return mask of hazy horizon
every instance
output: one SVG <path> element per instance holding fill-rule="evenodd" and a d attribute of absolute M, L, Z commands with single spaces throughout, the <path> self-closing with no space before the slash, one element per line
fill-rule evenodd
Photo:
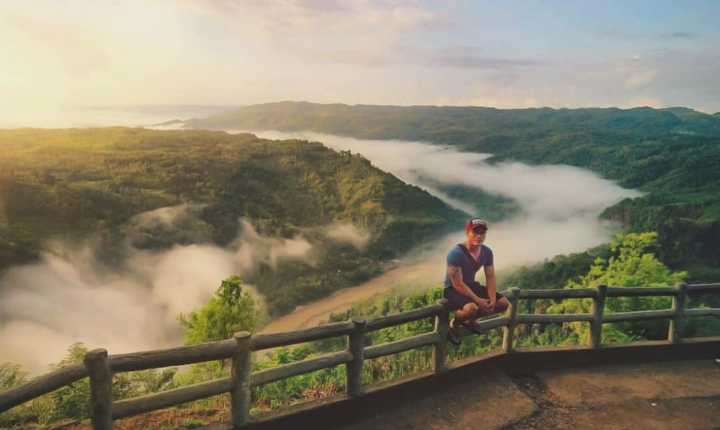
<path fill-rule="evenodd" d="M 272 2 L 160 0 L 150 3 L 139 0 L 111 3 L 80 0 L 63 4 L 48 0 L 26 1 L 12 0 L 0 4 L 0 39 L 14 42 L 0 47 L 6 59 L 0 84 L 0 114 L 6 121 L 31 118 L 39 112 L 57 112 L 68 106 L 184 105 L 247 105 L 283 100 L 303 100 L 359 104 L 483 106 L 503 108 L 539 107 L 684 106 L 708 113 L 720 112 L 720 28 L 716 24 L 720 3 L 706 0 L 579 3 L 501 1 L 447 2 L 428 0 L 295 0 Z"/>

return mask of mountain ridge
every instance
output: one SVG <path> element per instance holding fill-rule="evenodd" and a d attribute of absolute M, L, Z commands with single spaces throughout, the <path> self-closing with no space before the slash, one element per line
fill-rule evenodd
<path fill-rule="evenodd" d="M 372 165 L 366 158 L 348 151 L 336 152 L 318 143 L 295 140 L 270 141 L 248 134 L 232 135 L 224 132 L 187 130 L 163 131 L 117 127 L 95 129 L 24 130 L 0 130 L 0 198 L 4 221 L 0 226 L 0 269 L 36 260 L 49 239 L 83 240 L 97 237 L 101 261 L 113 266 L 121 265 L 127 253 L 129 237 L 134 248 L 154 250 L 201 241 L 227 247 L 241 233 L 239 219 L 249 221 L 260 235 L 282 239 L 301 235 L 320 249 L 313 264 L 296 261 L 279 271 L 269 261 L 261 265 L 252 279 L 263 293 L 284 291 L 268 298 L 272 313 L 284 313 L 301 303 L 327 294 L 336 289 L 356 284 L 378 273 L 385 263 L 422 240 L 441 234 L 467 217 L 420 188 L 407 184 Z M 162 225 L 139 229 L 135 220 L 139 214 L 184 204 L 194 206 L 191 219 L 172 229 Z M 370 235 L 365 249 L 328 239 L 318 228 L 340 222 L 353 225 Z"/>
<path fill-rule="evenodd" d="M 608 208 L 603 216 L 622 222 L 630 230 L 657 230 L 669 265 L 686 268 L 696 258 L 708 265 L 720 265 L 720 252 L 715 245 L 720 239 L 720 162 L 720 116 L 706 114 L 684 107 L 655 108 L 639 107 L 629 109 L 609 108 L 555 109 L 550 108 L 502 109 L 480 107 L 392 106 L 317 104 L 306 102 L 280 102 L 269 104 L 248 106 L 201 120 L 189 121 L 186 126 L 197 128 L 228 128 L 252 130 L 311 131 L 365 139 L 402 139 L 451 146 L 463 151 L 494 154 L 489 162 L 519 161 L 531 164 L 564 164 L 589 169 L 626 187 L 639 189 L 646 192 L 646 196 Z M 676 222 L 663 216 L 668 213 L 684 213 L 683 222 L 689 222 L 680 230 L 693 233 L 679 236 Z"/>

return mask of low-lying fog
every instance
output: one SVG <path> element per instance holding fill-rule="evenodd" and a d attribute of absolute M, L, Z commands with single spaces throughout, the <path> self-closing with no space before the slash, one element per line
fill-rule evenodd
<path fill-rule="evenodd" d="M 490 154 L 464 153 L 450 148 L 418 142 L 378 140 L 364 140 L 307 132 L 290 133 L 261 131 L 252 133 L 267 139 L 302 139 L 318 141 L 336 150 L 349 150 L 363 155 L 379 168 L 392 173 L 404 181 L 422 187 L 454 207 L 480 217 L 487 215 L 476 211 L 472 201 L 452 199 L 433 189 L 432 182 L 469 187 L 511 198 L 519 203 L 520 213 L 512 218 L 491 226 L 487 242 L 495 252 L 496 266 L 500 268 L 537 261 L 557 255 L 580 251 L 607 242 L 617 227 L 597 218 L 603 209 L 625 198 L 641 196 L 639 192 L 622 188 L 613 182 L 602 178 L 590 171 L 574 167 L 558 165 L 531 166 L 517 162 L 506 162 L 492 165 L 486 162 Z M 462 240 L 462 226 L 458 226 L 458 240 Z"/>
<path fill-rule="evenodd" d="M 440 198 L 450 205 L 479 217 L 488 216 L 476 210 L 472 200 L 450 198 L 433 187 L 438 183 L 474 188 L 513 199 L 519 204 L 520 211 L 511 218 L 491 225 L 486 242 L 494 251 L 495 265 L 500 271 L 519 265 L 538 262 L 556 255 L 582 251 L 609 241 L 618 226 L 597 218 L 603 209 L 616 203 L 624 198 L 641 196 L 639 192 L 622 188 L 590 171 L 569 166 L 555 165 L 531 166 L 516 162 L 490 164 L 486 162 L 491 154 L 463 153 L 451 148 L 426 143 L 391 140 L 365 140 L 308 132 L 248 131 L 261 137 L 271 139 L 301 139 L 318 141 L 336 150 L 349 150 L 363 155 L 381 169 L 392 173 L 404 181 L 421 187 Z M 364 299 L 398 285 L 428 285 L 428 279 L 435 280 L 434 285 L 438 285 L 444 276 L 445 256 L 450 247 L 464 240 L 463 226 L 459 226 L 457 231 L 403 258 L 401 266 L 356 288 L 343 290 L 310 306 L 301 307 L 294 312 L 271 322 L 264 330 L 274 332 L 310 326 L 319 322 L 331 312 L 348 308 L 353 302 Z"/>
<path fill-rule="evenodd" d="M 128 264 L 121 271 L 107 268 L 96 261 L 90 246 L 72 248 L 56 243 L 39 263 L 12 268 L 0 280 L 0 362 L 13 361 L 34 373 L 45 372 L 49 363 L 59 361 L 72 342 L 84 342 L 90 347 L 106 347 L 112 354 L 178 345 L 183 341 L 176 315 L 194 309 L 205 303 L 223 278 L 234 273 L 243 274 L 252 269 L 255 258 L 264 258 L 282 265 L 283 259 L 308 258 L 311 246 L 302 236 L 291 239 L 262 238 L 245 222 L 239 239 L 226 249 L 204 244 L 180 246 L 161 252 L 134 250 Z M 586 170 L 563 166 L 529 166 L 519 163 L 487 164 L 487 155 L 463 153 L 447 148 L 416 142 L 364 140 L 310 133 L 258 132 L 259 136 L 272 139 L 299 138 L 319 141 L 336 150 L 348 150 L 362 154 L 380 168 L 394 174 L 403 180 L 424 188 L 457 208 L 481 217 L 470 200 L 453 200 L 431 187 L 432 183 L 457 184 L 512 198 L 519 203 L 521 211 L 511 219 L 491 225 L 487 243 L 494 251 L 496 266 L 501 270 L 520 264 L 535 262 L 561 254 L 579 251 L 609 241 L 615 227 L 596 218 L 602 210 L 624 198 L 638 196 L 638 192 L 627 190 Z M 289 329 L 317 322 L 320 316 L 406 280 L 433 279 L 440 283 L 444 272 L 444 255 L 449 246 L 462 240 L 462 226 L 458 226 L 458 232 L 427 246 L 423 251 L 402 259 L 402 266 L 359 288 L 340 293 L 319 303 L 302 307 L 297 313 L 272 324 L 269 328 Z M 350 225 L 333 225 L 326 228 L 327 236 L 359 246 L 364 246 L 364 236 Z M 175 218 L 186 213 L 187 206 L 157 210 L 138 217 L 138 222 L 174 222 Z"/>

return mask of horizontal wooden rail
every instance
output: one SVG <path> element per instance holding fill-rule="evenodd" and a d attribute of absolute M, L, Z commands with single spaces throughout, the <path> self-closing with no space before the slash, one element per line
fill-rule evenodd
<path fill-rule="evenodd" d="M 346 351 L 322 355 L 315 358 L 292 363 L 273 368 L 260 371 L 252 374 L 251 381 L 251 386 L 257 386 L 294 376 L 350 362 L 353 358 L 352 354 Z"/>
<path fill-rule="evenodd" d="M 443 311 L 444 307 L 438 304 L 435 304 L 427 307 L 397 314 L 378 318 L 367 322 L 367 330 L 376 330 L 419 320 L 436 316 L 439 312 Z"/>
<path fill-rule="evenodd" d="M 698 317 L 711 316 L 720 318 L 720 308 L 695 308 L 693 309 L 686 309 L 684 312 L 685 315 L 689 317 Z"/>
<path fill-rule="evenodd" d="M 519 299 L 558 299 L 581 298 L 594 298 L 597 294 L 596 290 L 592 289 L 565 289 L 561 290 L 545 289 L 540 289 L 536 290 L 520 290 L 519 295 Z"/>
<path fill-rule="evenodd" d="M 649 311 L 639 311 L 605 314 L 603 317 L 603 322 L 614 322 L 635 321 L 656 319 L 671 318 L 676 314 L 673 310 L 651 310 Z"/>
<path fill-rule="evenodd" d="M 156 350 L 133 353 L 113 355 L 109 356 L 109 362 L 111 369 L 115 372 L 133 371 L 197 363 L 230 358 L 232 355 L 236 344 L 234 339 L 225 340 L 194 345 L 161 350 Z"/>
<path fill-rule="evenodd" d="M 112 415 L 113 419 L 128 417 L 164 408 L 229 392 L 233 386 L 232 378 L 222 378 L 215 380 L 139 397 L 113 402 L 112 407 Z"/>
<path fill-rule="evenodd" d="M 371 359 L 380 357 L 405 351 L 423 346 L 436 344 L 438 338 L 436 332 L 430 332 L 395 341 L 372 346 L 365 348 L 364 353 L 364 358 Z"/>
<path fill-rule="evenodd" d="M 443 301 L 437 304 L 368 321 L 339 322 L 287 333 L 264 334 L 252 336 L 248 333 L 237 333 L 233 339 L 182 347 L 108 356 L 105 350 L 90 351 L 85 358 L 85 363 L 68 366 L 37 378 L 21 386 L 0 393 L 0 413 L 88 376 L 91 380 L 93 423 L 96 429 L 110 429 L 114 419 L 135 415 L 224 393 L 231 393 L 231 413 L 234 427 L 241 428 L 249 422 L 250 388 L 302 374 L 347 363 L 346 375 L 349 397 L 362 396 L 361 378 L 363 361 L 426 346 L 433 346 L 433 366 L 436 373 L 447 371 L 445 363 L 447 348 L 448 312 Z M 602 324 L 607 323 L 661 319 L 669 319 L 668 344 L 682 344 L 692 340 L 681 339 L 678 328 L 684 319 L 691 317 L 720 317 L 720 308 L 684 308 L 687 295 L 720 294 L 720 283 L 647 288 L 599 286 L 595 289 L 527 290 L 511 289 L 504 293 L 512 303 L 504 315 L 491 317 L 475 322 L 475 329 L 480 332 L 503 327 L 503 353 L 515 354 L 513 330 L 517 324 L 544 324 L 574 322 L 591 322 L 589 346 L 594 349 L 601 348 Z M 136 398 L 112 402 L 110 391 L 110 372 L 124 372 L 190 364 L 232 358 L 232 377 L 212 381 Z M 341 336 L 347 337 L 347 349 L 261 371 L 250 373 L 251 352 Z M 518 299 L 593 299 L 592 311 L 587 314 L 518 314 Z M 434 331 L 387 343 L 364 347 L 367 332 L 425 319 L 435 317 Z M 672 296 L 672 309 L 608 313 L 604 311 L 606 297 L 644 297 L 649 296 Z"/>
<path fill-rule="evenodd" d="M 518 323 L 525 324 L 538 324 L 557 323 L 580 322 L 592 322 L 594 318 L 592 314 L 521 314 L 517 316 Z"/>
<path fill-rule="evenodd" d="M 302 330 L 292 332 L 254 335 L 252 341 L 252 348 L 254 351 L 283 346 L 340 336 L 351 334 L 354 329 L 353 323 L 348 321 L 328 324 Z"/>
<path fill-rule="evenodd" d="M 23 385 L 10 389 L 0 393 L 0 413 L 28 401 L 53 391 L 88 376 L 88 372 L 83 364 L 76 364 L 67 366 L 36 378 Z"/>
<path fill-rule="evenodd" d="M 498 328 L 505 326 L 510 322 L 510 318 L 506 316 L 496 317 L 482 320 L 475 322 L 475 328 L 482 331 L 490 330 Z"/>
<path fill-rule="evenodd" d="M 606 293 L 607 297 L 636 297 L 659 296 L 673 296 L 679 293 L 677 289 L 670 287 L 608 287 Z"/>
<path fill-rule="evenodd" d="M 716 294 L 720 293 L 720 283 L 705 283 L 703 284 L 691 284 L 686 286 L 688 294 L 712 294 L 712 293 Z"/>

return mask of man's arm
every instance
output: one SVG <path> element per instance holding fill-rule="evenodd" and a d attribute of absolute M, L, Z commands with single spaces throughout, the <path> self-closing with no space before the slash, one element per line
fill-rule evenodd
<path fill-rule="evenodd" d="M 448 266 L 447 271 L 448 275 L 454 289 L 458 292 L 470 298 L 472 301 L 481 306 L 486 306 L 487 304 L 486 300 L 480 298 L 464 283 L 462 275 L 462 271 L 460 267 L 454 266 Z"/>
<path fill-rule="evenodd" d="M 494 306 L 496 301 L 496 279 L 494 267 L 495 266 L 489 265 L 484 266 L 484 270 L 486 278 L 486 284 L 488 295 L 490 302 L 489 302 L 491 306 Z"/>

